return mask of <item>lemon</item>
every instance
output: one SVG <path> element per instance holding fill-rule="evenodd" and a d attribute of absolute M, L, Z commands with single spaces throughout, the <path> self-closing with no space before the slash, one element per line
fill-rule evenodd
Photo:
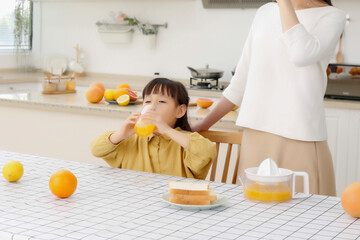
<path fill-rule="evenodd" d="M 122 96 L 118 97 L 117 102 L 120 106 L 127 106 L 129 104 L 130 100 L 130 96 L 126 94 L 123 94 L 125 95 L 120 95 Z"/>
<path fill-rule="evenodd" d="M 112 89 L 109 89 L 105 91 L 104 96 L 105 100 L 108 101 L 112 101 L 116 100 L 114 98 L 114 91 L 116 90 Z"/>
<path fill-rule="evenodd" d="M 20 162 L 16 161 L 10 161 L 6 163 L 3 168 L 3 174 L 4 178 L 10 182 L 15 182 L 19 180 L 23 175 L 24 169 L 23 170 L 23 166 Z"/>

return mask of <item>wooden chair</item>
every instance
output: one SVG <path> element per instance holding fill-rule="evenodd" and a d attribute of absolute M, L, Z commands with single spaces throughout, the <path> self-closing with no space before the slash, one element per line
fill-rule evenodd
<path fill-rule="evenodd" d="M 239 165 L 240 152 L 240 148 L 242 140 L 242 132 L 234 132 L 212 131 L 203 131 L 198 133 L 211 141 L 216 143 L 217 154 L 219 154 L 220 143 L 228 144 L 226 157 L 223 171 L 222 175 L 221 182 L 225 183 L 226 182 L 229 170 L 230 160 L 232 149 L 234 144 L 238 145 L 239 149 L 237 154 L 235 167 L 233 175 L 232 182 L 234 184 L 236 183 L 238 167 Z M 210 179 L 211 181 L 215 181 L 216 172 L 217 170 L 217 166 L 219 155 L 217 155 L 212 165 Z"/>

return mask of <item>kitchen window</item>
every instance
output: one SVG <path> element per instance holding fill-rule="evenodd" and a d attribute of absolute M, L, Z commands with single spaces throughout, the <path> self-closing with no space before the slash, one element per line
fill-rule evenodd
<path fill-rule="evenodd" d="M 20 51 L 30 51 L 32 48 L 32 34 L 33 5 L 32 1 L 28 0 L 1 0 L 0 3 L 0 53 L 8 53 Z M 14 31 L 16 28 L 16 32 Z"/>

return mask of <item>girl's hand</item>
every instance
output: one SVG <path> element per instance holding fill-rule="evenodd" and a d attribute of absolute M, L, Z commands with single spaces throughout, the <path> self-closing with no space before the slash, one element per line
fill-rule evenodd
<path fill-rule="evenodd" d="M 151 110 L 148 110 L 142 117 L 142 119 L 146 119 L 146 121 L 150 121 L 147 123 L 152 124 L 154 124 L 156 127 L 154 133 L 161 134 L 166 134 L 166 130 L 167 131 L 170 129 L 172 129 L 166 122 L 162 120 L 161 116 L 155 111 Z"/>
<path fill-rule="evenodd" d="M 140 117 L 140 113 L 132 113 L 123 123 L 120 129 L 120 130 L 117 131 L 110 136 L 110 140 L 113 144 L 117 144 L 123 140 L 124 139 L 134 134 L 135 133 L 134 128 L 135 124 L 139 118 Z"/>

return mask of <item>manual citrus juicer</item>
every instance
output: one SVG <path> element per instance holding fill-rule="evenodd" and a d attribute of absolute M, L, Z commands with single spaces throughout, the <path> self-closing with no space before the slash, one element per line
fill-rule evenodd
<path fill-rule="evenodd" d="M 243 186 L 244 193 L 245 197 L 252 201 L 270 203 L 279 203 L 288 201 L 294 198 L 304 198 L 309 196 L 309 175 L 305 172 L 296 172 L 288 169 L 280 168 L 279 169 L 277 165 L 272 159 L 268 158 L 261 163 L 259 167 L 247 168 L 244 173 L 239 178 Z M 295 176 L 299 176 L 303 177 L 304 193 L 299 193 L 295 194 Z"/>

